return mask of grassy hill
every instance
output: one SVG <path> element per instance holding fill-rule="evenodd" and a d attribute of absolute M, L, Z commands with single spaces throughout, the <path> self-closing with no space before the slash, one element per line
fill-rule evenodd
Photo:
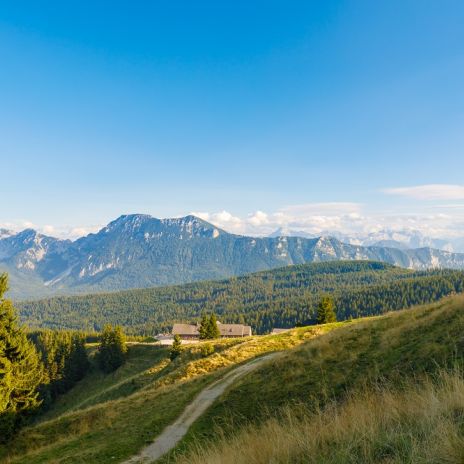
<path fill-rule="evenodd" d="M 421 433 L 436 426 L 449 425 L 449 435 L 446 440 L 458 440 L 445 449 L 464 458 L 464 380 L 462 374 L 464 347 L 464 299 L 461 295 L 430 305 L 390 314 L 382 317 L 359 320 L 301 345 L 267 366 L 255 371 L 234 386 L 194 425 L 174 456 L 181 462 L 223 463 L 234 462 L 313 462 L 317 463 L 378 462 L 463 462 L 463 460 L 428 460 L 425 452 L 438 456 Z M 181 458 L 192 443 L 204 443 L 205 451 Z M 437 409 L 436 401 L 452 394 L 456 404 L 449 400 Z M 229 438 L 245 427 L 245 431 L 231 443 Z M 452 415 L 453 421 L 444 421 L 443 416 Z M 363 447 L 361 437 L 370 436 Z M 273 442 L 280 430 L 282 439 Z M 319 427 L 324 427 L 324 431 L 315 436 Z M 436 420 L 425 421 L 427 414 Z M 432 446 L 439 446 L 435 436 Z M 227 459 L 231 454 L 235 457 L 233 461 Z M 440 438 L 446 435 L 442 428 Z"/>
<path fill-rule="evenodd" d="M 463 462 L 458 453 L 464 449 L 464 391 L 462 376 L 459 372 L 464 353 L 464 296 L 457 295 L 433 304 L 379 316 L 322 326 L 302 327 L 277 336 L 257 336 L 244 340 L 227 340 L 216 342 L 214 355 L 203 357 L 200 345 L 188 347 L 174 362 L 168 361 L 166 349 L 153 346 L 130 346 L 128 364 L 109 376 L 93 373 L 67 394 L 35 424 L 25 428 L 8 448 L 0 451 L 0 458 L 9 463 L 99 463 L 120 462 L 137 451 L 174 420 L 201 389 L 238 364 L 270 351 L 284 351 L 283 355 L 234 384 L 194 425 L 185 439 L 164 461 L 169 462 L 219 463 L 246 462 L 320 462 L 325 463 L 386 462 Z M 425 445 L 431 430 L 437 431 L 428 449 Z M 234 456 L 234 461 L 226 460 L 227 456 Z"/>
<path fill-rule="evenodd" d="M 198 444 L 195 452 L 169 461 L 181 464 L 285 464 L 294 463 L 317 464 L 377 464 L 381 463 L 396 464 L 428 464 L 435 463 L 460 464 L 464 462 L 463 424 L 464 384 L 462 372 L 448 372 L 444 371 L 420 382 L 404 383 L 401 389 L 387 386 L 368 389 L 351 395 L 342 403 L 332 402 L 323 409 L 301 413 L 302 409 L 286 408 L 260 426 L 247 426 L 234 435 L 226 435 L 214 442 Z"/>
<path fill-rule="evenodd" d="M 255 333 L 267 333 L 274 327 L 290 327 L 314 323 L 316 307 L 322 294 L 329 293 L 334 296 L 339 320 L 379 314 L 437 300 L 451 293 L 464 291 L 464 271 L 439 271 L 417 272 L 399 268 L 383 263 L 363 261 L 341 261 L 291 266 L 220 281 L 210 281 L 171 287 L 133 290 L 121 292 L 68 297 L 61 297 L 17 304 L 22 320 L 32 327 L 64 328 L 91 331 L 101 329 L 105 323 L 120 324 L 130 333 L 153 335 L 170 327 L 173 322 L 197 320 L 203 311 L 216 312 L 222 322 L 237 323 L 245 322 L 252 327 Z"/>
<path fill-rule="evenodd" d="M 201 344 L 186 346 L 184 351 L 175 361 L 171 362 L 166 348 L 147 345 L 130 345 L 128 362 L 113 374 L 103 375 L 96 370 L 60 398 L 53 408 L 37 419 L 36 423 L 24 428 L 9 446 L 0 447 L 0 458 L 1 462 L 32 464 L 56 462 L 75 463 L 109 463 L 120 462 L 134 454 L 165 427 L 175 419 L 200 390 L 235 366 L 265 353 L 288 349 L 334 328 L 339 324 L 326 327 L 310 327 L 277 336 L 252 337 L 248 339 L 220 340 L 214 343 L 214 353 L 205 357 L 202 353 Z"/>

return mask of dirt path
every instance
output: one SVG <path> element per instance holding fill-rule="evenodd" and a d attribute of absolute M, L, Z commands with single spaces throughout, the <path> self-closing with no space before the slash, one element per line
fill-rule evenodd
<path fill-rule="evenodd" d="M 250 372 L 278 355 L 280 353 L 272 353 L 253 360 L 236 368 L 201 391 L 199 395 L 189 404 L 181 415 L 174 423 L 169 426 L 156 438 L 154 442 L 143 449 L 139 454 L 128 460 L 123 464 L 149 463 L 157 460 L 173 448 L 185 435 L 190 427 L 206 410 L 234 381 Z"/>

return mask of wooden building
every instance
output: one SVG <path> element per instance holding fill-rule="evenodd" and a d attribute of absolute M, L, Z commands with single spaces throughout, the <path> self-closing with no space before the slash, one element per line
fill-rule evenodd
<path fill-rule="evenodd" d="M 270 333 L 274 335 L 276 334 L 280 334 L 288 331 L 292 329 L 278 328 L 273 328 L 272 332 Z"/>
<path fill-rule="evenodd" d="M 223 324 L 218 321 L 217 323 L 221 337 L 222 338 L 238 338 L 247 337 L 252 335 L 252 330 L 250 326 L 239 324 Z M 181 339 L 188 340 L 194 340 L 199 339 L 199 335 L 200 324 L 189 324 L 175 323 L 172 330 L 172 335 L 179 335 Z"/>

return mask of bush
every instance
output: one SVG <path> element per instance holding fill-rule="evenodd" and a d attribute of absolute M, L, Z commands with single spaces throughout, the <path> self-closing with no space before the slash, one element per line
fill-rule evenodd
<path fill-rule="evenodd" d="M 205 343 L 201 348 L 201 353 L 203 357 L 207 357 L 211 355 L 215 352 L 215 349 L 213 345 L 209 343 Z"/>

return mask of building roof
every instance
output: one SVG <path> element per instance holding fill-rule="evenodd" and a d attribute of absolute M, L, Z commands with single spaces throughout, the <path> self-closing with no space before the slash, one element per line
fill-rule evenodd
<path fill-rule="evenodd" d="M 221 336 L 227 337 L 230 336 L 247 336 L 251 335 L 251 326 L 245 326 L 241 324 L 223 324 L 218 321 L 218 326 Z"/>
<path fill-rule="evenodd" d="M 199 336 L 199 329 L 197 325 L 191 324 L 187 324 L 177 323 L 173 325 L 172 334 L 175 335 L 184 335 Z"/>
<path fill-rule="evenodd" d="M 290 330 L 292 329 L 278 328 L 273 328 L 272 332 L 270 333 L 273 334 L 278 334 L 283 333 L 289 330 Z"/>
<path fill-rule="evenodd" d="M 217 323 L 221 336 L 226 337 L 243 337 L 252 335 L 252 331 L 250 326 L 246 326 L 241 324 L 223 324 L 218 321 Z M 177 323 L 173 325 L 172 335 L 191 336 L 199 336 L 199 326 L 194 324 L 187 324 Z"/>

